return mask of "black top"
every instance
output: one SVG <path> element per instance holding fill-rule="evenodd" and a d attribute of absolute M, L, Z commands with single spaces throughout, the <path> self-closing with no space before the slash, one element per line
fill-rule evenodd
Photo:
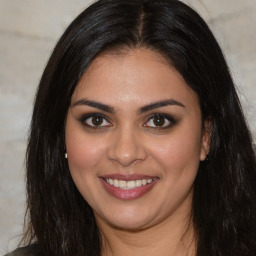
<path fill-rule="evenodd" d="M 21 247 L 10 253 L 4 256 L 42 256 L 42 254 L 40 253 L 38 245 L 34 244 L 35 245 L 30 245 L 25 247 Z"/>

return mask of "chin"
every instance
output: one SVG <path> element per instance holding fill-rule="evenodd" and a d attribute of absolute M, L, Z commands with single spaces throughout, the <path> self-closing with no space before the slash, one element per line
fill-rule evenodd
<path fill-rule="evenodd" d="M 149 217 L 147 213 L 144 213 L 140 211 L 134 211 L 134 209 L 127 209 L 123 212 L 119 210 L 117 213 L 109 213 L 110 216 L 101 216 L 96 213 L 95 214 L 96 221 L 98 222 L 99 226 L 101 225 L 105 225 L 105 224 L 120 230 L 135 231 L 142 230 L 147 228 L 154 224 L 156 221 L 152 213 Z"/>

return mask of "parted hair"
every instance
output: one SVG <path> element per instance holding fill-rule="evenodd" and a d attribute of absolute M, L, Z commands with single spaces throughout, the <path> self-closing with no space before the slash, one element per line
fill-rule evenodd
<path fill-rule="evenodd" d="M 211 31 L 201 17 L 193 10 L 182 2 L 175 0 L 99 0 L 83 11 L 66 30 L 58 42 L 43 73 L 36 95 L 29 136 L 26 159 L 27 201 L 27 218 L 23 240 L 23 245 L 36 244 L 44 256 L 101 256 L 101 237 L 91 208 L 78 191 L 71 177 L 67 161 L 64 157 L 65 149 L 65 121 L 72 94 L 81 77 L 95 58 L 101 53 L 110 49 L 114 51 L 121 48 L 134 49 L 143 47 L 159 53 L 167 59 L 178 71 L 198 96 L 203 120 L 209 120 L 211 124 L 211 143 L 208 161 L 201 162 L 194 185 L 192 219 L 197 235 L 197 249 L 196 256 L 256 256 L 256 159 L 251 136 L 228 68 L 222 52 Z"/>

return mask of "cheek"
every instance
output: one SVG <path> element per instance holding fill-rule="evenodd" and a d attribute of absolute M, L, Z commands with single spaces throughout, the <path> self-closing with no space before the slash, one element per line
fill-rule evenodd
<path fill-rule="evenodd" d="M 72 136 L 71 139 L 66 142 L 67 151 L 68 155 L 68 160 L 71 172 L 75 171 L 79 171 L 83 172 L 86 171 L 91 170 L 97 166 L 102 158 L 102 157 L 104 150 L 98 143 L 92 142 L 89 140 L 81 140 L 81 137 L 78 141 L 75 137 L 72 141 Z"/>
<path fill-rule="evenodd" d="M 71 174 L 75 173 L 79 173 L 85 175 L 89 171 L 93 170 L 97 165 L 102 157 L 104 150 L 103 143 L 94 139 L 87 135 L 85 131 L 80 127 L 74 124 L 70 121 L 66 127 L 66 148 L 68 156 L 68 161 Z"/>
<path fill-rule="evenodd" d="M 179 176 L 189 172 L 195 174 L 198 168 L 200 160 L 200 152 L 201 142 L 200 129 L 195 131 L 181 130 L 173 135 L 168 139 L 164 139 L 156 143 L 151 150 L 158 162 L 164 169 L 166 173 L 171 172 L 171 174 Z"/>
<path fill-rule="evenodd" d="M 100 170 L 101 161 L 103 157 L 105 150 L 100 143 L 93 141 L 82 133 L 76 132 L 72 129 L 72 134 L 67 131 L 66 134 L 66 147 L 68 155 L 68 163 L 70 172 L 74 182 L 77 188 L 85 199 L 90 205 L 94 205 L 94 199 L 93 193 L 99 193 L 95 189 L 95 178 Z"/>

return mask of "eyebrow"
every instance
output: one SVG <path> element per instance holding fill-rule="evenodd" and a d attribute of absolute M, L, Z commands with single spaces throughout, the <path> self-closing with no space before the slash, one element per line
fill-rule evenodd
<path fill-rule="evenodd" d="M 152 103 L 143 107 L 139 109 L 139 113 L 141 114 L 158 108 L 167 106 L 172 105 L 183 107 L 185 108 L 185 106 L 180 102 L 173 99 L 170 99 L 161 101 L 153 103 Z"/>
<path fill-rule="evenodd" d="M 83 99 L 82 99 L 80 100 L 79 100 L 72 105 L 72 107 L 82 105 L 90 106 L 96 108 L 100 109 L 101 110 L 109 113 L 113 113 L 115 112 L 113 107 L 106 105 L 102 103 L 97 102 Z"/>
<path fill-rule="evenodd" d="M 172 105 L 183 107 L 185 108 L 185 106 L 180 102 L 176 100 L 172 99 L 167 99 L 169 100 L 164 100 L 152 103 L 142 107 L 137 111 L 141 114 L 161 107 L 170 106 L 168 105 L 174 106 Z M 82 100 L 79 100 L 72 105 L 72 107 L 84 105 L 100 109 L 101 110 L 110 113 L 115 113 L 115 112 L 114 108 L 108 105 L 101 103 L 89 100 L 84 99 L 80 99 Z"/>

